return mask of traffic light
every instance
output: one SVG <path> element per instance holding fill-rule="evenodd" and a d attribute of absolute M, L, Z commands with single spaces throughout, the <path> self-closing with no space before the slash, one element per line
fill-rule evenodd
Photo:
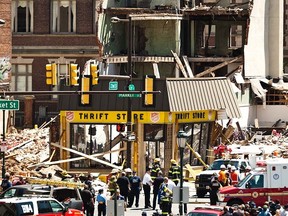
<path fill-rule="evenodd" d="M 88 77 L 84 77 L 84 75 L 81 79 L 81 104 L 86 105 L 90 103 L 90 98 L 88 93 L 82 93 L 84 92 L 88 92 L 90 89 L 90 78 Z"/>
<path fill-rule="evenodd" d="M 97 65 L 98 64 L 90 64 L 90 73 L 92 77 L 92 85 L 96 85 L 98 84 L 99 72 Z"/>
<path fill-rule="evenodd" d="M 57 64 L 55 63 L 51 63 L 53 64 L 46 64 L 46 83 L 47 85 L 51 85 L 56 86 L 58 83 L 58 79 Z"/>
<path fill-rule="evenodd" d="M 150 76 L 146 75 L 145 78 L 145 91 L 153 91 L 154 89 L 154 76 Z M 152 106 L 154 103 L 154 99 L 153 94 L 145 94 L 144 99 L 144 104 L 147 106 Z"/>
<path fill-rule="evenodd" d="M 125 124 L 117 124 L 116 127 L 117 132 L 125 132 Z"/>
<path fill-rule="evenodd" d="M 74 86 L 79 85 L 79 69 L 78 64 L 71 63 L 69 66 L 70 78 L 70 86 Z"/>

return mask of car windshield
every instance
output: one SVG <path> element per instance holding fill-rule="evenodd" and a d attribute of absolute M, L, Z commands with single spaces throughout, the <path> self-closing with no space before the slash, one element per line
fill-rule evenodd
<path fill-rule="evenodd" d="M 250 173 L 242 179 L 238 184 L 237 187 L 242 187 L 244 183 L 245 184 L 247 181 L 247 179 L 251 179 L 249 178 L 253 175 Z"/>
<path fill-rule="evenodd" d="M 224 160 L 226 161 L 221 160 L 219 161 L 215 161 L 209 166 L 208 170 L 220 170 L 220 166 L 223 164 L 227 167 L 228 164 L 232 165 L 230 166 L 235 166 L 237 169 L 239 166 L 239 161 L 234 161 Z"/>

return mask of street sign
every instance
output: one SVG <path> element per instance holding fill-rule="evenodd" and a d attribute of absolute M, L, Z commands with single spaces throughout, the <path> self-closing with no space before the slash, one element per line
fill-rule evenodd
<path fill-rule="evenodd" d="M 109 84 L 109 90 L 114 91 L 118 90 L 118 81 L 110 81 Z"/>
<path fill-rule="evenodd" d="M 128 98 L 126 97 L 135 98 L 140 98 L 141 96 L 141 94 L 118 94 L 118 98 Z"/>
<path fill-rule="evenodd" d="M 135 85 L 131 83 L 130 85 L 129 83 L 128 90 L 131 91 L 135 91 Z"/>
<path fill-rule="evenodd" d="M 0 100 L 0 110 L 19 110 L 19 100 Z"/>

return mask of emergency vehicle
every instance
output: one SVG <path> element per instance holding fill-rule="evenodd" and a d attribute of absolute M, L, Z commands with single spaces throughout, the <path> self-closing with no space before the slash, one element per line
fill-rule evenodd
<path fill-rule="evenodd" d="M 267 201 L 271 201 L 278 200 L 282 203 L 288 203 L 288 183 L 287 179 L 288 163 L 288 159 L 279 158 L 275 158 L 257 162 L 257 168 L 246 175 L 244 179 L 240 181 L 237 185 L 233 186 L 229 186 L 221 188 L 218 193 L 218 197 L 220 204 L 225 204 L 231 206 L 237 204 L 244 204 L 250 201 L 254 201 L 257 206 L 261 206 Z"/>

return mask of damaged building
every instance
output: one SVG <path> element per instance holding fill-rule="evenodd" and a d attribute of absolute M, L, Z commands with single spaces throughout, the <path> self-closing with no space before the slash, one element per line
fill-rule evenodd
<path fill-rule="evenodd" d="M 145 77 L 153 79 L 153 91 L 158 91 L 147 105 L 146 96 L 130 98 L 113 93 L 102 95 L 92 94 L 87 105 L 80 104 L 79 95 L 36 95 L 32 98 L 14 95 L 20 102 L 20 110 L 15 112 L 15 127 L 33 127 L 35 123 L 39 125 L 60 113 L 56 123 L 58 136 L 54 136 L 52 142 L 66 148 L 76 149 L 89 155 L 106 152 L 109 156 L 104 159 L 112 162 L 112 152 L 117 145 L 121 151 L 119 163 L 129 159 L 129 164 L 143 174 L 146 167 L 139 163 L 141 158 L 146 158 L 146 166 L 151 165 L 154 157 L 160 157 L 164 168 L 168 169 L 170 159 L 178 157 L 176 134 L 180 130 L 184 130 L 191 136 L 189 143 L 207 162 L 209 154 L 208 149 L 217 142 L 211 134 L 215 130 L 215 122 L 225 123 L 231 121 L 244 128 L 250 125 L 266 127 L 280 119 L 284 129 L 287 118 L 287 96 L 283 62 L 287 57 L 283 45 L 287 38 L 283 29 L 287 29 L 287 8 L 288 2 L 268 0 L 145 0 L 114 1 L 108 0 L 96 1 L 92 0 L 46 1 L 8 1 L 4 4 L 11 4 L 11 20 L 7 19 L 6 23 L 12 30 L 12 43 L 11 51 L 12 74 L 11 91 L 77 91 L 80 87 L 67 85 L 68 68 L 71 63 L 79 64 L 81 73 L 89 59 L 97 62 L 100 75 L 98 84 L 90 87 L 90 91 L 109 91 L 111 81 L 116 81 L 119 92 L 127 90 L 127 80 L 118 77 L 130 77 L 136 91 L 145 91 Z M 116 131 L 116 124 L 128 124 L 127 112 L 131 108 L 133 128 L 137 138 L 127 145 L 127 141 L 113 135 Z M 59 86 L 46 86 L 45 65 L 54 62 L 59 63 Z M 68 170 L 75 170 L 99 167 L 99 161 L 93 162 L 87 160 L 84 164 L 66 163 L 62 166 Z M 94 133 L 92 129 L 99 125 L 104 125 L 106 139 L 101 143 L 97 143 L 99 131 Z M 72 153 L 59 148 L 57 160 L 75 157 Z M 200 164 L 189 151 L 184 158 L 192 165 Z M 18 22 L 20 17 L 25 17 L 25 23 Z M 267 115 L 272 109 L 275 115 Z M 126 151 L 131 151 L 127 158 Z M 100 118 L 100 112 L 105 116 Z M 79 142 L 83 145 L 78 148 Z"/>

